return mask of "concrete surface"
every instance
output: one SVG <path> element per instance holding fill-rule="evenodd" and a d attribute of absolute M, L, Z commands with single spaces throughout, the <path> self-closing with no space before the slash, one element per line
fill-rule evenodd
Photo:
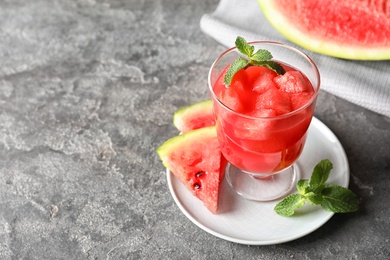
<path fill-rule="evenodd" d="M 389 259 L 390 212 L 388 204 L 390 193 L 390 119 L 376 114 L 325 93 L 320 94 L 316 116 L 333 130 L 345 148 L 351 167 L 351 188 L 358 196 L 362 207 L 358 213 L 336 215 L 316 231 L 300 239 L 284 244 L 268 246 L 250 246 L 235 244 L 215 237 L 201 230 L 183 215 L 172 199 L 167 186 L 165 170 L 155 152 L 156 148 L 167 139 L 177 134 L 172 124 L 172 114 L 177 108 L 208 98 L 206 76 L 211 63 L 224 48 L 203 34 L 199 28 L 199 17 L 214 10 L 219 0 L 198 1 L 194 0 L 111 0 L 2 0 L 0 6 L 0 259 L 286 259 Z"/>

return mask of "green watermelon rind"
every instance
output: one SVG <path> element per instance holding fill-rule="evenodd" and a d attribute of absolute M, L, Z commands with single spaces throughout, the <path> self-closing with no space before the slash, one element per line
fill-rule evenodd
<path fill-rule="evenodd" d="M 204 100 L 179 109 L 174 113 L 173 119 L 173 123 L 176 128 L 180 131 L 182 132 L 188 128 L 188 123 L 192 118 L 196 118 L 200 115 L 208 115 L 213 113 L 212 107 L 213 105 L 211 100 Z"/>
<path fill-rule="evenodd" d="M 263 13 L 266 18 L 273 27 L 286 38 L 292 42 L 306 49 L 322 54 L 339 58 L 354 60 L 386 60 L 390 59 L 390 46 L 377 48 L 371 47 L 355 46 L 333 41 L 327 41 L 326 39 L 322 39 L 310 37 L 310 33 L 301 31 L 296 28 L 293 23 L 278 11 L 277 4 L 278 1 L 270 0 L 257 0 Z"/>

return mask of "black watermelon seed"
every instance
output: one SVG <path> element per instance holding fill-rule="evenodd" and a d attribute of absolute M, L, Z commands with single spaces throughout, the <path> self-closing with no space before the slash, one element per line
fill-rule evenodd
<path fill-rule="evenodd" d="M 195 176 L 199 178 L 201 175 L 202 177 L 203 172 L 201 171 L 199 172 L 197 172 Z"/>

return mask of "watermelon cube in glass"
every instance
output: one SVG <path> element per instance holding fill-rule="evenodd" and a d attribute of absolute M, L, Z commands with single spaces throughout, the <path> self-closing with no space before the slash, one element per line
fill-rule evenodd
<path fill-rule="evenodd" d="M 208 83 L 216 121 L 217 135 L 223 155 L 229 162 L 225 171 L 226 178 L 231 187 L 245 198 L 258 201 L 268 201 L 280 198 L 286 195 L 295 185 L 299 169 L 295 163 L 302 151 L 305 144 L 307 132 L 314 112 L 317 96 L 320 89 L 320 76 L 317 67 L 309 57 L 295 48 L 279 43 L 273 42 L 259 41 L 250 43 L 256 49 L 265 49 L 271 52 L 273 59 L 284 67 L 286 74 L 280 75 L 266 67 L 252 66 L 242 69 L 233 77 L 231 85 L 225 87 L 223 79 L 228 67 L 239 55 L 235 47 L 224 52 L 212 65 L 208 77 Z"/>

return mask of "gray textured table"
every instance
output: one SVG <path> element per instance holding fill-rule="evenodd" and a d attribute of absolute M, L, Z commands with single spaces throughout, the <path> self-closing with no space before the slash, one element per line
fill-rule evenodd
<path fill-rule="evenodd" d="M 169 1 L 107 0 L 30 0 L 0 1 L 0 233 L 0 259 L 389 259 L 390 213 L 388 202 L 390 195 L 390 120 L 325 93 L 320 94 L 316 114 L 339 138 L 346 151 L 350 163 L 351 175 L 350 187 L 358 196 L 362 207 L 358 213 L 336 215 L 316 231 L 300 239 L 280 245 L 264 246 L 247 246 L 228 242 L 213 236 L 200 229 L 184 216 L 174 202 L 168 190 L 165 170 L 155 152 L 156 147 L 177 133 L 171 122 L 173 112 L 180 107 L 208 98 L 206 76 L 211 63 L 224 48 L 203 34 L 199 28 L 199 17 L 214 10 L 218 1 L 176 0 Z"/>

